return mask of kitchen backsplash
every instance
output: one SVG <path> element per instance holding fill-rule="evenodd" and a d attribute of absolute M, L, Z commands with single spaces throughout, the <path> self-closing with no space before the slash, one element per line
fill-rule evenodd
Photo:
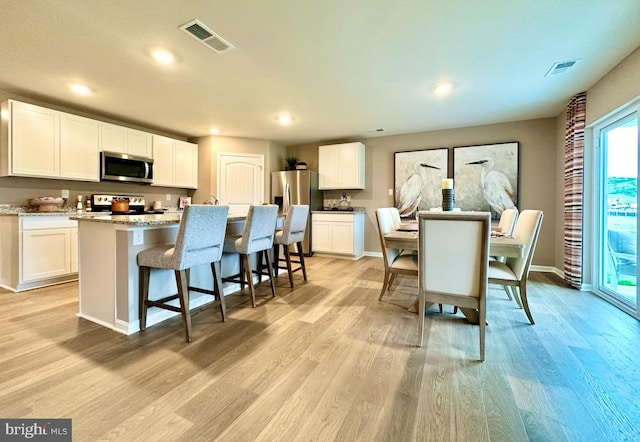
<path fill-rule="evenodd" d="M 14 177 L 1 177 L 0 182 L 0 206 L 28 206 L 29 199 L 46 196 L 61 197 L 63 189 L 69 191 L 66 205 L 75 207 L 77 195 L 83 195 L 84 199 L 93 194 L 140 195 L 144 197 L 147 205 L 151 205 L 154 201 L 161 201 L 163 207 L 171 208 L 178 207 L 180 198 L 191 195 L 193 191 L 189 193 L 185 190 L 134 184 L 101 182 L 92 183 L 75 181 Z"/>

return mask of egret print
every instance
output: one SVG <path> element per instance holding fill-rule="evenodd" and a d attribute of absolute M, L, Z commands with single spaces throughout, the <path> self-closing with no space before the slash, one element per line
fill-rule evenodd
<path fill-rule="evenodd" d="M 500 216 L 505 209 L 515 208 L 515 197 L 512 186 L 506 174 L 493 169 L 494 165 L 494 160 L 490 158 L 467 163 L 469 165 L 475 164 L 482 165 L 482 169 L 480 177 L 480 182 L 484 198 L 494 212 L 495 211 Z"/>
<path fill-rule="evenodd" d="M 433 207 L 441 207 L 442 200 L 441 187 L 442 179 L 447 177 L 448 159 L 448 149 L 432 149 L 402 152 L 396 152 L 394 160 L 394 191 L 395 199 L 394 204 L 399 210 L 401 217 L 414 217 L 416 212 L 420 210 L 428 210 Z"/>
<path fill-rule="evenodd" d="M 505 208 L 517 208 L 518 200 L 518 158 L 519 144 L 515 142 L 497 144 L 459 147 L 454 148 L 454 174 L 456 207 L 471 211 L 491 211 L 493 219 L 498 219 Z"/>

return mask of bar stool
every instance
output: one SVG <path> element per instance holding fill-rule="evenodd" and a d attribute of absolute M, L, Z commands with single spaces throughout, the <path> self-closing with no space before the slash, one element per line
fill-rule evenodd
<path fill-rule="evenodd" d="M 220 261 L 222 256 L 229 206 L 187 205 L 183 212 L 175 244 L 158 246 L 142 251 L 137 256 L 137 263 L 139 267 L 139 299 L 140 329 L 145 331 L 148 307 L 157 307 L 181 313 L 187 342 L 191 342 L 191 318 L 189 310 L 189 290 L 209 294 L 218 298 L 223 322 L 226 322 L 226 310 L 221 278 Z M 148 300 L 151 269 L 174 269 L 178 293 L 158 300 Z M 214 290 L 210 290 L 189 286 L 189 269 L 202 264 L 210 264 L 214 283 Z M 169 304 L 169 301 L 179 299 L 179 307 Z"/>
<path fill-rule="evenodd" d="M 240 273 L 223 279 L 222 281 L 240 283 L 243 289 L 245 281 L 249 286 L 253 308 L 256 308 L 255 293 L 253 282 L 253 273 L 263 275 L 263 271 L 253 271 L 248 256 L 257 252 L 257 261 L 261 267 L 263 256 L 266 258 L 270 283 L 273 296 L 276 297 L 271 257 L 269 252 L 273 245 L 278 208 L 278 205 L 253 205 L 249 208 L 242 235 L 233 235 L 225 237 L 224 246 L 224 253 L 236 253 L 240 255 Z"/>
<path fill-rule="evenodd" d="M 306 269 L 304 259 L 302 243 L 304 239 L 309 209 L 309 205 L 292 205 L 284 221 L 283 229 L 276 232 L 274 242 L 274 252 L 275 274 L 277 278 L 279 269 L 287 269 L 291 288 L 294 288 L 293 277 L 293 272 L 302 270 L 304 281 L 307 281 Z M 279 257 L 280 244 L 283 246 L 284 254 L 284 258 Z M 289 245 L 296 244 L 297 252 L 291 252 Z M 291 263 L 300 264 L 297 268 L 292 268 Z M 291 256 L 298 257 L 297 261 L 291 259 Z M 281 262 L 287 263 L 282 267 Z"/>

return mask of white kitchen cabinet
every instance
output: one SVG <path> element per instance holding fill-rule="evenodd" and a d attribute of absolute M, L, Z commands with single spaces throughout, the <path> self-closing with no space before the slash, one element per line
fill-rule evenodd
<path fill-rule="evenodd" d="M 98 153 L 99 141 L 99 126 L 98 121 L 66 113 L 60 113 L 60 177 L 79 180 L 90 181 L 99 181 L 99 157 Z"/>
<path fill-rule="evenodd" d="M 198 163 L 198 146 L 199 145 L 178 140 L 176 142 L 174 158 L 174 173 L 175 185 L 179 187 L 197 189 Z"/>
<path fill-rule="evenodd" d="M 3 114 L 8 116 L 2 119 L 2 167 L 1 172 L 3 176 L 20 176 L 91 181 L 99 181 L 98 136 L 98 126 L 96 121 L 30 104 L 9 100 L 3 103 Z"/>
<path fill-rule="evenodd" d="M 365 189 L 365 144 L 358 142 L 319 146 L 318 156 L 319 189 L 323 190 L 340 189 Z"/>
<path fill-rule="evenodd" d="M 60 176 L 60 112 L 34 105 L 9 100 L 3 104 L 3 134 L 2 138 L 3 156 L 2 174 L 5 175 L 53 178 Z"/>
<path fill-rule="evenodd" d="M 77 221 L 71 220 L 65 215 L 37 215 L 33 216 L 8 216 L 0 217 L 0 232 L 3 254 L 3 259 L 0 274 L 0 285 L 11 290 L 20 291 L 77 279 L 78 258 L 77 251 Z"/>
<path fill-rule="evenodd" d="M 197 189 L 198 155 L 197 144 L 190 143 L 161 136 L 153 135 L 153 142 L 154 174 L 153 185 L 158 186 L 188 188 Z"/>
<path fill-rule="evenodd" d="M 26 282 L 54 277 L 71 273 L 71 263 L 70 246 L 71 240 L 70 229 L 66 228 L 61 228 L 57 229 L 49 229 L 27 230 L 23 231 L 22 238 L 22 281 Z"/>
<path fill-rule="evenodd" d="M 152 134 L 142 131 L 108 123 L 100 122 L 100 150 L 127 154 L 150 158 L 152 156 Z"/>
<path fill-rule="evenodd" d="M 343 256 L 354 259 L 358 259 L 364 255 L 364 212 L 342 212 L 338 213 L 318 212 L 312 212 L 312 253 Z"/>

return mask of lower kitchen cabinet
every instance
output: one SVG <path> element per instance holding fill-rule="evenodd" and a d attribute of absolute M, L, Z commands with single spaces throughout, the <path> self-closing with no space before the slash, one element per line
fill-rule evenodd
<path fill-rule="evenodd" d="M 354 259 L 358 259 L 364 255 L 364 212 L 342 212 L 338 213 L 316 212 L 312 212 L 312 252 L 319 254 L 334 255 L 338 257 L 342 257 Z"/>
<path fill-rule="evenodd" d="M 51 216 L 3 216 L 0 222 L 2 229 L 2 236 L 3 260 L 0 272 L 0 282 L 2 286 L 11 290 L 19 291 L 77 279 L 78 266 L 77 245 L 77 221 L 70 220 L 67 216 L 49 215 Z"/>

